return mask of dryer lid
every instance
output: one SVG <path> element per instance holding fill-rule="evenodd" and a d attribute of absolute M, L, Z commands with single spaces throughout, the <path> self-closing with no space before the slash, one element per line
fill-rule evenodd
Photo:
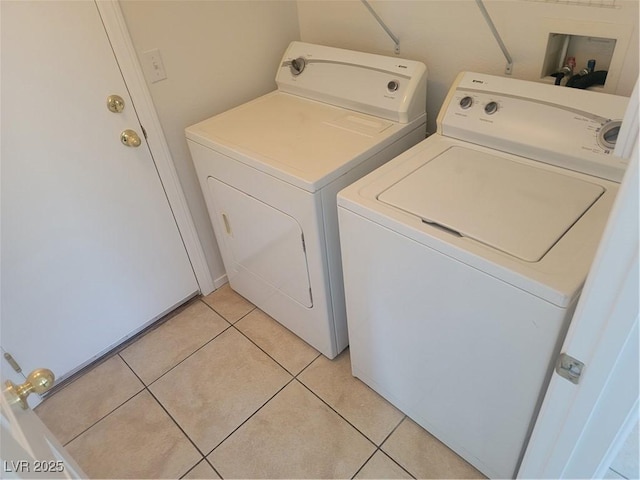
<path fill-rule="evenodd" d="M 377 196 L 380 201 L 420 217 L 424 222 L 442 227 L 464 237 L 470 238 L 523 260 L 531 262 L 539 261 L 605 191 L 602 186 L 542 168 L 537 168 L 490 154 L 462 147 L 451 147 Z"/>
<path fill-rule="evenodd" d="M 315 192 L 346 173 L 422 123 L 418 120 L 405 125 L 281 92 L 272 92 L 240 106 L 222 113 L 190 127 L 186 131 L 187 138 L 219 151 L 251 166 L 310 192 Z"/>

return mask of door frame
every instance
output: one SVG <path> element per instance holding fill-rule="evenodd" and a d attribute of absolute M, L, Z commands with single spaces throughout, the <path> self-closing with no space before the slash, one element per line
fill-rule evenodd
<path fill-rule="evenodd" d="M 96 4 L 117 62 L 134 104 L 138 117 L 146 132 L 148 145 L 186 250 L 201 292 L 205 295 L 212 292 L 216 288 L 190 211 L 164 134 L 135 50 L 118 0 L 94 0 Z"/>

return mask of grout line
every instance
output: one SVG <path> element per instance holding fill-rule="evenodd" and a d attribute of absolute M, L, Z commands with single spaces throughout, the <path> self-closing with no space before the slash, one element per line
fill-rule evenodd
<path fill-rule="evenodd" d="M 196 464 L 184 474 L 181 478 L 186 475 L 203 461 L 207 463 L 222 480 L 223 476 L 216 469 L 213 465 L 206 457 L 206 456 L 170 413 L 160 401 L 146 385 L 145 386 L 144 390 L 147 390 L 152 397 L 166 413 L 169 417 L 183 434 L 187 439 L 194 447 L 202 457 L 200 461 L 196 462 Z M 136 373 L 131 366 L 126 363 L 123 358 L 123 360 L 125 363 L 137 378 L 144 384 L 140 378 Z M 220 335 L 230 327 L 226 327 L 224 331 L 217 335 L 215 338 Z"/>
<path fill-rule="evenodd" d="M 379 447 L 376 446 L 376 448 L 374 451 L 365 461 L 353 475 L 351 478 L 353 480 L 364 467 L 373 457 L 379 450 Z"/>
<path fill-rule="evenodd" d="M 295 375 L 286 368 L 246 334 L 235 325 L 258 308 L 255 306 L 245 314 L 232 323 L 227 318 L 206 302 L 201 295 L 196 301 L 201 302 L 229 324 L 219 333 L 150 383 L 146 384 L 120 354 L 123 348 L 116 351 L 113 356 L 118 355 L 144 387 L 65 444 L 67 445 L 77 438 L 142 392 L 146 390 L 199 453 L 203 457 L 183 475 L 186 475 L 204 460 L 208 463 L 217 475 L 223 478 L 207 457 L 217 449 L 260 411 L 283 390 L 295 381 L 301 385 L 349 425 L 375 446 L 375 450 L 353 476 L 357 475 L 379 450 L 387 457 L 413 478 L 415 477 L 384 451 L 381 447 L 397 429 L 407 417 L 405 415 L 384 439 L 378 444 L 363 433 L 326 401 L 298 378 L 305 371 L 323 355 L 319 353 Z M 291 376 L 289 380 L 252 413 L 226 436 L 206 454 L 199 448 L 162 403 L 153 393 L 149 387 L 221 335 L 231 328 L 239 333 Z M 184 307 L 196 302 L 192 300 L 186 303 Z M 176 315 L 170 315 L 168 320 Z M 140 335 L 136 340 L 144 336 Z"/>
<path fill-rule="evenodd" d="M 136 374 L 132 371 L 135 376 L 139 379 L 142 384 L 143 388 L 137 391 L 131 396 L 108 412 L 102 416 L 97 420 L 63 445 L 65 447 L 85 433 L 93 427 L 99 423 L 118 409 L 124 405 L 143 391 L 146 387 Z M 119 353 L 115 353 L 111 358 L 118 356 L 130 370 L 132 370 L 130 366 L 122 358 Z M 90 373 L 88 371 L 84 373 Z"/>
<path fill-rule="evenodd" d="M 382 441 L 380 445 L 376 445 L 376 449 L 373 453 L 354 475 L 352 479 L 360 472 L 373 457 L 375 453 L 379 452 L 384 455 L 410 476 L 412 479 L 416 479 L 416 477 L 404 467 L 389 454 L 380 448 L 384 444 L 403 422 L 407 417 L 405 414 L 398 423 L 391 431 Z"/>
<path fill-rule="evenodd" d="M 293 377 L 287 382 L 277 391 L 270 397 L 255 411 L 225 437 L 216 445 L 213 448 L 210 452 L 205 455 L 205 458 L 224 443 L 228 439 L 238 430 L 269 403 L 269 402 L 296 379 Z"/>
<path fill-rule="evenodd" d="M 236 326 L 243 319 L 256 310 L 263 311 L 254 305 L 252 309 L 237 320 L 232 323 L 220 313 L 216 311 L 213 307 L 203 300 L 202 296 L 198 299 L 201 301 L 231 325 L 234 329 L 248 340 L 278 365 L 295 378 L 305 370 L 318 358 L 323 354 L 318 352 L 318 355 L 311 360 L 301 371 L 296 374 L 290 371 L 270 354 L 259 345 L 251 338 Z M 296 336 L 301 341 L 305 341 Z M 287 327 L 281 326 L 285 329 Z"/>
<path fill-rule="evenodd" d="M 332 406 L 328 403 L 321 397 L 309 387 L 299 380 L 300 379 L 295 378 L 301 385 L 316 397 L 331 410 L 346 422 L 366 439 L 372 443 L 378 450 L 378 446 L 379 447 L 377 443 L 371 439 L 359 429 L 355 426 L 347 419 Z"/>
<path fill-rule="evenodd" d="M 416 478 L 393 458 L 383 450 L 381 448 L 382 446 L 397 429 L 400 425 L 408 416 L 404 415 L 403 416 L 395 427 L 391 431 L 388 435 L 386 435 L 379 445 L 354 425 L 314 391 L 297 378 L 294 379 L 315 396 L 341 418 L 373 444 L 376 448 L 371 455 L 351 478 L 353 479 L 371 459 L 375 454 L 375 453 L 379 451 L 385 455 L 399 467 L 414 479 Z"/>
<path fill-rule="evenodd" d="M 114 357 L 149 333 L 158 328 L 185 310 L 199 299 L 198 295 L 195 295 L 154 321 L 143 329 L 106 352 L 68 377 L 56 382 L 53 387 L 48 390 L 42 396 L 44 400 L 62 390 L 76 381 L 100 365 Z"/>
<path fill-rule="evenodd" d="M 318 353 L 318 355 L 311 360 L 297 375 L 291 372 L 283 365 L 277 360 L 273 357 L 265 350 L 246 334 L 241 330 L 234 324 L 232 324 L 232 328 L 233 328 L 244 337 L 260 350 L 278 365 L 293 377 L 295 378 L 320 356 L 323 354 Z M 303 341 L 302 339 L 299 340 Z"/>
<path fill-rule="evenodd" d="M 379 451 L 400 468 L 409 475 L 412 479 L 416 479 L 417 477 L 412 474 L 409 470 L 404 467 L 397 461 L 386 452 L 380 448 Z"/>
<path fill-rule="evenodd" d="M 229 321 L 224 314 L 217 311 L 213 306 L 208 303 L 204 301 L 204 296 L 201 295 L 198 299 L 218 315 L 232 325 L 233 325 L 241 320 L 258 308 L 258 307 L 254 305 L 236 292 L 235 293 L 252 305 L 251 309 L 239 318 L 233 322 Z"/>
<path fill-rule="evenodd" d="M 413 478 L 416 479 L 417 477 L 412 474 L 408 469 L 404 467 L 395 459 L 388 453 L 382 449 L 382 447 L 396 431 L 405 420 L 410 418 L 405 414 L 395 427 L 391 431 L 385 438 L 381 443 L 379 448 L 381 452 L 385 455 L 403 470 Z"/>
<path fill-rule="evenodd" d="M 109 416 L 121 407 L 123 406 L 142 392 L 146 388 L 142 388 L 130 397 L 120 404 L 118 405 L 93 423 L 71 439 L 63 445 L 65 448 L 72 442 L 77 439 L 99 423 L 106 419 Z"/>
<path fill-rule="evenodd" d="M 84 376 L 103 363 L 118 355 L 133 372 L 143 385 L 147 386 L 151 385 L 164 376 L 197 352 L 206 346 L 234 325 L 213 309 L 211 310 L 219 316 L 228 324 L 224 329 L 173 366 L 168 370 L 152 381 L 148 385 L 140 378 L 129 364 L 124 359 L 121 354 L 125 349 L 140 340 L 149 333 L 159 328 L 179 314 L 198 301 L 200 301 L 209 307 L 209 305 L 202 301 L 201 297 L 194 297 L 167 314 L 139 333 L 124 342 L 105 355 L 67 379 L 61 384 L 59 389 L 50 393 L 52 395 L 65 388 Z"/>
<path fill-rule="evenodd" d="M 406 419 L 409 418 L 406 414 L 403 414 L 403 416 L 399 422 L 383 440 L 380 444 L 380 448 L 384 444 Z"/>
<path fill-rule="evenodd" d="M 351 478 L 353 480 L 375 455 L 375 454 L 379 452 L 386 457 L 395 464 L 402 470 L 409 475 L 413 480 L 417 478 L 413 475 L 388 454 L 379 447 L 378 446 L 374 452 L 371 455 L 358 470 Z"/>
<path fill-rule="evenodd" d="M 192 471 L 199 465 L 204 461 L 206 461 L 204 457 L 203 457 L 199 460 L 190 468 L 182 475 L 178 478 L 182 479 Z"/>
<path fill-rule="evenodd" d="M 204 460 L 205 455 L 179 424 L 176 420 L 167 409 L 159 400 L 149 388 L 144 383 L 130 365 L 125 361 L 125 363 L 137 378 L 145 385 L 144 390 L 146 390 L 149 394 L 156 402 L 169 417 L 171 420 L 184 435 L 187 439 L 194 447 L 202 457 Z M 188 471 L 184 474 L 188 473 Z"/>
<path fill-rule="evenodd" d="M 207 457 L 204 457 L 204 459 L 214 471 L 220 478 L 221 479 L 223 479 L 224 478 L 216 468 L 214 467 L 212 462 L 207 459 Z"/>
<path fill-rule="evenodd" d="M 395 459 L 388 453 L 381 448 L 386 442 L 395 432 L 405 420 L 410 418 L 405 414 L 401 420 L 398 423 L 385 438 L 381 443 L 379 448 L 381 452 L 385 455 L 397 465 L 414 479 L 418 478 L 412 474 L 408 469 L 404 467 Z"/>
<path fill-rule="evenodd" d="M 161 407 L 207 462 L 220 477 L 223 478 L 207 458 L 208 456 L 268 403 L 289 384 L 295 379 L 295 376 L 285 368 L 252 340 L 234 325 L 258 308 L 253 308 L 234 323 L 232 323 L 200 298 L 198 299 L 229 324 L 226 328 L 203 345 L 179 362 L 148 385 L 141 379 L 127 362 L 122 359 L 129 368 L 142 383 L 144 387 L 154 399 Z M 149 388 L 149 387 L 196 353 L 221 335 L 230 329 L 234 329 L 259 349 L 287 373 L 293 377 L 270 397 L 255 411 L 215 446 L 209 453 L 205 454 L 193 441 Z M 318 358 L 322 354 L 318 354 L 305 368 L 305 369 Z"/>
<path fill-rule="evenodd" d="M 147 385 L 142 379 L 140 379 L 144 385 L 148 387 L 152 385 L 183 363 L 188 359 L 194 355 L 231 328 L 234 326 L 230 324 L 224 328 L 224 329 L 209 340 L 201 346 L 197 348 L 183 359 L 178 362 L 173 366 L 163 373 L 157 378 L 152 381 Z"/>
<path fill-rule="evenodd" d="M 194 447 L 202 457 L 204 460 L 205 456 L 201 450 L 189 436 L 171 414 L 167 409 L 153 393 L 147 387 L 146 389 L 147 391 L 158 404 L 162 408 L 177 427 Z"/>
<path fill-rule="evenodd" d="M 247 422 L 255 415 L 281 391 L 295 380 L 306 389 L 310 392 L 332 411 L 364 437 L 373 444 L 376 448 L 369 459 L 362 465 L 355 475 L 362 469 L 370 459 L 380 448 L 384 443 L 395 431 L 407 416 L 405 414 L 398 423 L 384 439 L 380 443 L 379 445 L 365 434 L 309 387 L 297 378 L 316 361 L 323 355 L 319 353 L 301 370 L 296 374 L 292 373 L 246 334 L 235 325 L 252 312 L 258 308 L 256 307 L 242 317 L 236 322 L 231 324 L 231 326 L 277 364 L 294 377 L 243 422 L 218 444 L 213 449 L 205 458 L 221 445 L 243 425 Z M 412 478 L 416 478 L 385 452 L 380 450 L 404 471 L 408 473 Z"/>
<path fill-rule="evenodd" d="M 316 361 L 321 357 L 324 356 L 320 353 L 317 353 L 319 354 L 315 357 L 299 372 L 294 377 L 297 379 L 299 375 L 300 375 L 304 372 Z"/>

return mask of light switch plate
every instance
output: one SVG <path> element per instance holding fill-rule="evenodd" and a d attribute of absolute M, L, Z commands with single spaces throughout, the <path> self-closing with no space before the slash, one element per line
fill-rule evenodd
<path fill-rule="evenodd" d="M 153 50 L 146 51 L 142 53 L 142 64 L 145 75 L 150 83 L 155 83 L 167 78 L 165 70 L 160 53 L 159 49 L 151 49 Z"/>

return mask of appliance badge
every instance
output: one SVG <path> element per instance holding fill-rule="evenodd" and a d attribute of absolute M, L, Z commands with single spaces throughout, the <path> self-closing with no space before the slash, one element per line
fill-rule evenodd
<path fill-rule="evenodd" d="M 472 83 L 477 83 L 484 84 L 484 81 L 475 79 L 472 79 Z"/>

